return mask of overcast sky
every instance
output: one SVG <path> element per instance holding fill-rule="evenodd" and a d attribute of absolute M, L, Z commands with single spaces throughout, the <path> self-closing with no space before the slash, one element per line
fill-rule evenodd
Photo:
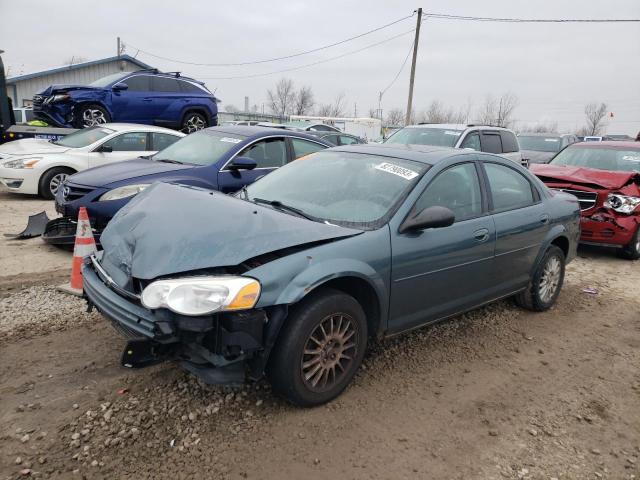
<path fill-rule="evenodd" d="M 472 0 L 413 2 L 393 0 L 341 1 L 324 0 L 320 2 L 245 0 L 207 2 L 147 0 L 98 2 L 62 0 L 47 3 L 33 0 L 0 1 L 0 48 L 6 51 L 3 57 L 11 76 L 58 66 L 73 55 L 91 60 L 116 55 L 116 36 L 122 37 L 129 55 L 137 55 L 136 47 L 161 56 L 197 63 L 234 63 L 288 55 L 345 39 L 411 14 L 419 5 L 431 12 L 478 16 L 542 18 L 640 18 L 640 0 L 487 0 L 480 2 Z M 514 116 L 522 123 L 557 121 L 562 130 L 575 130 L 584 124 L 584 105 L 591 101 L 606 102 L 614 117 L 608 119 L 608 132 L 635 134 L 640 130 L 640 24 L 519 24 L 449 21 L 430 19 L 423 23 L 418 54 L 414 109 L 424 109 L 434 98 L 457 108 L 471 100 L 475 111 L 488 94 L 514 93 L 520 101 Z M 223 103 L 243 107 L 245 95 L 261 109 L 266 100 L 266 91 L 281 77 L 291 78 L 297 86 L 311 85 L 317 102 L 329 103 L 337 94 L 345 93 L 349 112 L 364 116 L 378 105 L 378 94 L 393 80 L 409 50 L 413 34 L 407 34 L 376 47 L 326 63 L 281 74 L 244 79 L 216 80 L 215 78 L 264 73 L 300 66 L 347 53 L 408 31 L 415 27 L 415 16 L 393 26 L 336 47 L 284 61 L 239 67 L 198 67 L 160 60 L 138 52 L 138 59 L 161 69 L 179 71 L 205 81 Z M 382 110 L 406 106 L 410 61 L 382 100 Z"/>

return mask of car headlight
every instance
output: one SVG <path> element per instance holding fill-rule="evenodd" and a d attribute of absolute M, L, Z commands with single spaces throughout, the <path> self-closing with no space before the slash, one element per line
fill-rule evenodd
<path fill-rule="evenodd" d="M 30 158 L 26 159 L 19 159 L 8 161 L 2 165 L 7 168 L 22 169 L 30 169 L 34 167 L 40 160 L 40 158 Z"/>
<path fill-rule="evenodd" d="M 177 279 L 158 280 L 150 284 L 143 290 L 141 298 L 143 305 L 150 309 L 167 308 L 176 313 L 191 316 L 210 314 L 219 311 L 227 311 L 251 309 L 257 302 L 261 289 L 260 283 L 256 280 L 251 278 L 238 276 L 221 276 L 215 277 L 204 276 L 200 277 L 188 277 Z"/>
<path fill-rule="evenodd" d="M 151 184 L 135 184 L 116 188 L 105 193 L 99 197 L 99 201 L 107 201 L 120 199 L 130 197 L 136 195 L 141 192 Z"/>
<path fill-rule="evenodd" d="M 603 204 L 605 208 L 609 208 L 617 212 L 628 214 L 632 213 L 640 204 L 640 197 L 629 196 L 618 194 L 609 194 L 607 199 Z"/>
<path fill-rule="evenodd" d="M 56 103 L 66 101 L 70 99 L 70 95 L 66 94 L 57 94 L 47 98 L 44 102 L 45 104 Z"/>

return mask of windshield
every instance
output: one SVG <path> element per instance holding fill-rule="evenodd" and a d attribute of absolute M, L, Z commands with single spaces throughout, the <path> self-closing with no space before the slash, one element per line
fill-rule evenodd
<path fill-rule="evenodd" d="M 560 137 L 546 136 L 518 136 L 518 141 L 522 150 L 529 150 L 545 152 L 559 152 L 562 141 Z"/>
<path fill-rule="evenodd" d="M 103 88 L 123 78 L 133 72 L 120 72 L 103 77 L 89 84 L 89 86 L 94 87 Z"/>
<path fill-rule="evenodd" d="M 73 148 L 79 148 L 88 146 L 109 135 L 115 132 L 114 130 L 103 127 L 91 127 L 85 129 L 79 130 L 66 136 L 59 140 L 51 143 L 62 146 Z"/>
<path fill-rule="evenodd" d="M 307 215 L 332 223 L 364 229 L 378 228 L 380 221 L 392 213 L 404 194 L 413 187 L 428 166 L 421 163 L 407 160 L 350 152 L 321 151 L 292 162 L 247 187 L 239 196 L 250 201 L 257 199 L 269 201 L 277 201 L 284 205 L 298 209 Z"/>
<path fill-rule="evenodd" d="M 456 130 L 441 128 L 426 127 L 422 128 L 411 127 L 400 129 L 383 143 L 396 144 L 405 144 L 425 145 L 449 147 L 454 147 L 463 130 Z"/>
<path fill-rule="evenodd" d="M 568 166 L 585 167 L 595 169 L 614 171 L 636 172 L 640 172 L 640 149 L 597 148 L 579 147 L 569 147 L 564 150 L 554 157 L 550 163 L 559 166 Z"/>
<path fill-rule="evenodd" d="M 153 156 L 152 159 L 156 161 L 165 161 L 177 163 L 184 163 L 204 166 L 214 164 L 229 150 L 237 144 L 243 141 L 245 137 L 238 135 L 207 130 L 203 130 L 184 137 Z"/>

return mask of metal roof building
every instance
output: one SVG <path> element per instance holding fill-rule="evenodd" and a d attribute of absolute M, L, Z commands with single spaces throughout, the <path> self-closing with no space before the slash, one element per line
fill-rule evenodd
<path fill-rule="evenodd" d="M 141 61 L 126 54 L 98 60 L 85 62 L 57 68 L 35 73 L 23 75 L 7 79 L 7 94 L 12 100 L 14 107 L 30 106 L 34 95 L 52 84 L 87 84 L 105 76 L 115 73 L 154 68 Z"/>

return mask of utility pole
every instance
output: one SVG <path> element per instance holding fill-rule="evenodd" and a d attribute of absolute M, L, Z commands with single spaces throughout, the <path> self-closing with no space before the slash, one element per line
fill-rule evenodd
<path fill-rule="evenodd" d="M 120 57 L 121 53 L 121 40 L 119 36 L 117 38 L 117 56 Z"/>
<path fill-rule="evenodd" d="M 411 72 L 410 76 L 409 91 L 408 100 L 406 112 L 405 123 L 406 125 L 410 124 L 411 114 L 412 109 L 413 91 L 414 86 L 415 72 L 419 39 L 421 22 L 422 20 L 422 8 L 418 8 L 417 13 L 417 23 L 415 33 L 412 61 Z"/>

